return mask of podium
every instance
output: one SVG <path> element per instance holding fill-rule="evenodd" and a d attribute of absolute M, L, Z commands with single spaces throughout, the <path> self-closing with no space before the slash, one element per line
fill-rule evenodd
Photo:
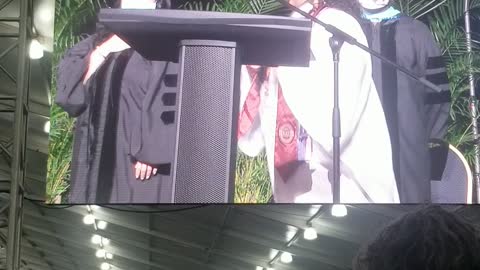
<path fill-rule="evenodd" d="M 165 61 L 178 63 L 178 74 L 176 82 L 176 100 L 174 108 L 174 126 L 169 135 L 158 140 L 168 140 L 161 144 L 173 146 L 160 150 L 165 152 L 166 160 L 170 160 L 170 174 L 162 178 L 161 203 L 233 203 L 236 159 L 237 151 L 237 132 L 240 92 L 240 75 L 241 65 L 282 66 L 308 66 L 310 59 L 310 40 L 311 22 L 307 19 L 272 16 L 211 12 L 172 10 L 143 10 L 101 9 L 99 16 L 99 21 L 126 42 L 146 59 L 154 61 Z"/>

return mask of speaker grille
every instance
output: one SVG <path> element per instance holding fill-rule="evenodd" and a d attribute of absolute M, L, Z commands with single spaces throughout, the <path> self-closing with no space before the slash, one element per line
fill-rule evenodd
<path fill-rule="evenodd" d="M 234 48 L 195 46 L 185 46 L 183 60 L 184 66 L 183 74 L 196 74 L 192 76 L 184 76 L 183 82 L 181 86 L 181 110 L 179 122 L 178 147 L 176 169 L 175 202 L 180 203 L 222 203 L 227 202 L 230 185 L 231 156 L 232 132 L 232 126 L 236 121 L 236 114 L 234 119 L 232 109 L 233 102 L 238 102 L 234 97 L 234 56 L 236 52 Z"/>

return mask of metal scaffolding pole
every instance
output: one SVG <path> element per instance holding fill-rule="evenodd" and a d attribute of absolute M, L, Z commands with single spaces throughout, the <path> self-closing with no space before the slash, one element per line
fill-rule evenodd
<path fill-rule="evenodd" d="M 28 83 L 28 75 L 30 61 L 27 56 L 28 28 L 31 21 L 29 18 L 30 0 L 19 0 L 20 12 L 19 18 L 18 47 L 18 60 L 16 84 L 16 97 L 15 102 L 14 125 L 13 147 L 11 173 L 10 198 L 7 245 L 7 260 L 6 262 L 7 270 L 20 270 L 20 251 L 22 224 L 23 210 L 24 186 L 26 150 L 26 137 L 28 118 L 28 94 L 29 90 Z"/>
<path fill-rule="evenodd" d="M 474 146 L 474 184 L 473 182 L 475 192 L 474 193 L 474 197 L 472 201 L 475 203 L 480 203 L 480 158 L 479 145 L 478 122 L 477 118 L 478 118 L 477 112 L 478 104 L 475 93 L 475 81 L 472 69 L 471 68 L 469 74 L 470 94 L 470 98 L 469 107 L 472 121 L 471 125 L 475 143 Z M 464 9 L 466 41 L 467 50 L 470 55 L 470 65 L 472 62 L 472 47 L 470 17 L 470 0 L 465 0 L 464 3 L 465 6 Z"/>

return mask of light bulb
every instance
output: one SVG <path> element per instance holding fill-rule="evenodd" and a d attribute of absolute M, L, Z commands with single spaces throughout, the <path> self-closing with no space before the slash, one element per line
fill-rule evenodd
<path fill-rule="evenodd" d="M 293 259 L 291 254 L 287 252 L 283 252 L 280 259 L 281 259 L 281 262 L 286 263 L 291 263 Z"/>
<path fill-rule="evenodd" d="M 100 220 L 99 222 L 98 220 L 97 227 L 97 228 L 101 230 L 105 230 L 107 226 L 107 222 Z"/>
<path fill-rule="evenodd" d="M 347 215 L 347 209 L 345 205 L 333 205 L 331 209 L 331 212 L 332 216 L 339 217 L 343 217 Z"/>
<path fill-rule="evenodd" d="M 112 266 L 108 263 L 105 262 L 101 264 L 101 270 L 109 270 L 111 267 Z"/>
<path fill-rule="evenodd" d="M 106 246 L 110 244 L 110 240 L 107 238 L 102 238 L 101 243 L 102 241 L 102 244 Z"/>
<path fill-rule="evenodd" d="M 93 235 L 91 240 L 93 244 L 97 244 L 97 245 L 101 243 L 102 241 L 102 237 L 98 235 Z"/>
<path fill-rule="evenodd" d="M 38 6 L 36 15 L 44 22 L 49 22 L 53 20 L 54 15 L 54 11 L 49 5 L 44 2 Z"/>
<path fill-rule="evenodd" d="M 312 227 L 307 227 L 309 228 L 305 229 L 304 234 L 304 239 L 309 240 L 313 240 L 317 238 L 317 234 L 316 230 Z"/>
<path fill-rule="evenodd" d="M 44 50 L 42 45 L 40 44 L 38 40 L 34 39 L 33 39 L 30 44 L 30 48 L 29 53 L 31 59 L 38 59 L 42 58 L 44 54 Z"/>
<path fill-rule="evenodd" d="M 260 266 L 256 266 L 256 270 L 263 270 L 264 268 Z"/>
<path fill-rule="evenodd" d="M 99 249 L 98 251 L 97 249 L 96 256 L 96 257 L 100 258 L 104 258 L 106 254 L 106 253 L 105 249 Z"/>
<path fill-rule="evenodd" d="M 84 217 L 83 221 L 85 224 L 90 225 L 94 223 L 95 222 L 95 218 L 92 214 L 88 214 Z"/>
<path fill-rule="evenodd" d="M 106 256 L 107 259 L 113 259 L 113 254 L 109 253 L 107 253 Z"/>
<path fill-rule="evenodd" d="M 49 133 L 50 131 L 50 121 L 47 121 L 44 126 L 44 131 L 45 133 Z"/>

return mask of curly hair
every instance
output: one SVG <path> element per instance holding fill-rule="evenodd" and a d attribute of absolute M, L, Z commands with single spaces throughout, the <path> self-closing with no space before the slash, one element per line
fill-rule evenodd
<path fill-rule="evenodd" d="M 372 242 L 360 249 L 360 250 L 353 262 L 353 270 L 409 270 L 413 269 L 432 270 L 461 270 L 480 269 L 480 258 L 478 254 L 480 247 L 480 240 L 479 231 L 457 214 L 445 210 L 439 206 L 429 206 L 418 211 L 407 214 L 384 229 Z"/>

